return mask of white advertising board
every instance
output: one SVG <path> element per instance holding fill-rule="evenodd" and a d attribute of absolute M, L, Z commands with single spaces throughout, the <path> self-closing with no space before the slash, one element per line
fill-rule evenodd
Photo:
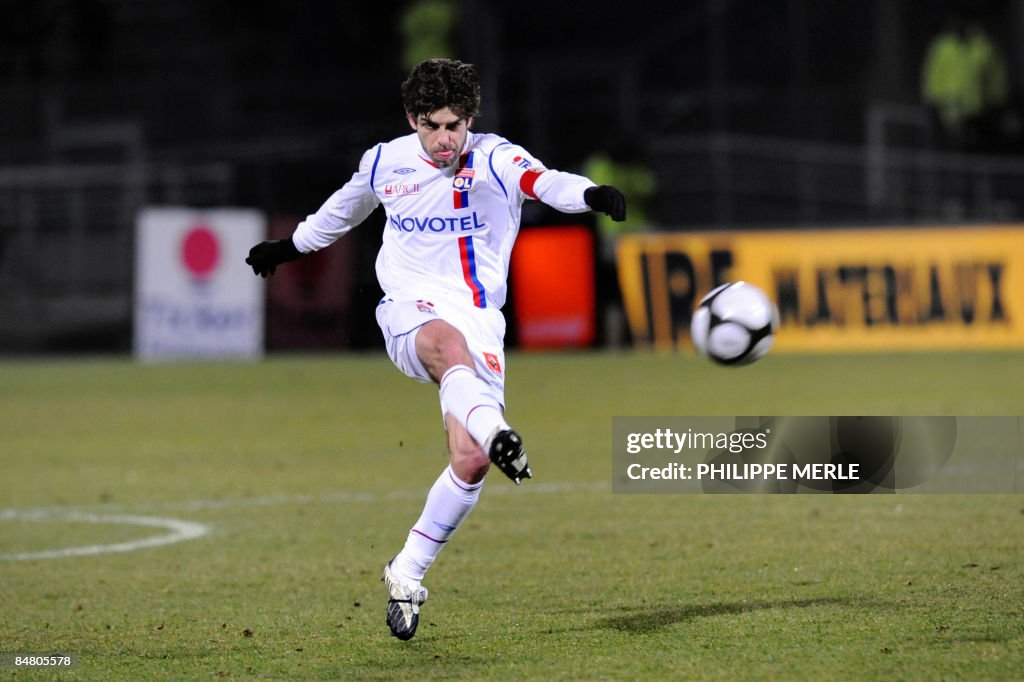
<path fill-rule="evenodd" d="M 243 261 L 250 247 L 266 237 L 266 219 L 261 212 L 249 209 L 221 208 L 207 210 L 175 207 L 153 207 L 141 210 L 137 220 L 135 258 L 134 351 L 136 359 L 146 362 L 198 359 L 223 360 L 250 360 L 262 357 L 264 346 L 264 283 Z"/>

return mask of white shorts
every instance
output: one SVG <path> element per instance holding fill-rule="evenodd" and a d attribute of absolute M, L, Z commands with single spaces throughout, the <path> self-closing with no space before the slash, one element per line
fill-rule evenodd
<path fill-rule="evenodd" d="M 484 309 L 442 301 L 412 300 L 394 300 L 386 297 L 377 306 L 376 317 L 383 334 L 388 355 L 399 370 L 411 378 L 427 383 L 433 381 L 419 359 L 416 350 L 415 341 L 419 328 L 431 320 L 440 319 L 450 324 L 462 334 L 474 359 L 477 374 L 488 386 L 494 399 L 504 408 L 505 356 L 503 342 L 506 326 L 504 316 L 498 309 L 488 308 Z M 442 401 L 442 415 L 446 412 Z"/>

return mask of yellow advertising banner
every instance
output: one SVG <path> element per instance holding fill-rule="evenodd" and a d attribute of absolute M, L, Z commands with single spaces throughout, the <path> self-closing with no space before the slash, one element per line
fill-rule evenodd
<path fill-rule="evenodd" d="M 774 348 L 779 351 L 822 352 L 877 351 L 929 349 L 995 349 L 1024 348 L 1024 226 L 974 226 L 949 228 L 866 228 L 820 231 L 762 231 L 658 233 L 622 236 L 617 253 L 620 287 L 635 344 L 662 348 L 689 347 L 689 319 L 700 297 L 722 282 L 745 280 L 763 288 L 779 307 L 781 325 Z"/>

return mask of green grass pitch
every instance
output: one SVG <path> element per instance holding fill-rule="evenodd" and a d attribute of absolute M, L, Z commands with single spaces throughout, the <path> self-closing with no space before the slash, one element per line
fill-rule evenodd
<path fill-rule="evenodd" d="M 404 643 L 391 638 L 384 623 L 381 567 L 399 548 L 446 456 L 434 388 L 403 378 L 380 352 L 363 355 L 274 357 L 257 364 L 136 365 L 126 359 L 2 361 L 0 371 L 0 653 L 74 652 L 79 666 L 70 672 L 0 669 L 0 679 L 417 679 L 810 679 L 962 680 L 1021 679 L 1024 669 L 1024 501 L 1020 495 L 773 496 L 615 495 L 611 494 L 611 418 L 626 415 L 1024 415 L 1024 355 L 1014 353 L 800 356 L 777 354 L 745 369 L 720 369 L 691 356 L 640 353 L 509 354 L 508 416 L 525 437 L 536 478 L 517 488 L 498 474 L 489 477 L 480 503 L 424 581 L 431 591 L 416 638 Z M 171 531 L 125 522 L 126 516 L 194 523 L 210 531 L 197 539 L 129 551 L 15 561 L 14 556 L 85 546 L 123 546 Z"/>

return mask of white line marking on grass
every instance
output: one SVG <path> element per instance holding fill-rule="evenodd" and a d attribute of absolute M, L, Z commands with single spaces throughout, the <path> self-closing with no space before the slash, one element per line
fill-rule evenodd
<path fill-rule="evenodd" d="M 371 503 L 387 500 L 421 500 L 426 498 L 428 488 L 412 490 L 396 490 L 381 494 L 370 492 L 337 491 L 316 495 L 274 495 L 255 497 L 212 500 L 193 500 L 132 505 L 132 508 L 148 511 L 192 511 L 299 504 L 328 504 L 362 502 Z M 493 496 L 589 492 L 598 492 L 610 490 L 610 482 L 556 482 L 531 484 L 519 486 L 493 484 L 485 488 L 483 495 Z"/>
<path fill-rule="evenodd" d="M 0 521 L 20 520 L 25 521 L 40 521 L 77 522 L 99 524 L 124 524 L 169 529 L 170 533 L 119 543 L 81 546 L 32 552 L 20 552 L 0 554 L 0 559 L 11 561 L 36 560 L 126 552 L 172 544 L 201 537 L 210 531 L 210 527 L 204 524 L 178 519 L 148 516 L 128 515 L 94 514 L 72 511 L 48 510 L 44 509 L 30 510 L 0 510 Z"/>
<path fill-rule="evenodd" d="M 40 551 L 0 554 L 0 560 L 17 561 L 59 558 L 126 552 L 172 544 L 201 537 L 210 531 L 210 527 L 201 523 L 171 518 L 126 514 L 92 513 L 69 507 L 51 507 L 31 509 L 0 509 L 0 521 L 32 521 L 79 522 L 101 524 L 125 524 L 169 529 L 170 533 L 122 543 L 83 546 Z M 116 508 L 140 511 L 195 511 L 300 504 L 320 504 L 371 503 L 386 500 L 425 499 L 427 491 L 423 489 L 411 490 L 396 490 L 384 493 L 339 491 L 317 495 L 272 495 L 256 497 L 212 500 L 188 500 L 177 502 L 157 502 L 128 505 L 102 505 L 107 509 Z M 521 487 L 492 484 L 485 493 L 489 496 L 519 495 L 606 491 L 611 488 L 608 482 L 556 482 L 531 484 Z"/>

